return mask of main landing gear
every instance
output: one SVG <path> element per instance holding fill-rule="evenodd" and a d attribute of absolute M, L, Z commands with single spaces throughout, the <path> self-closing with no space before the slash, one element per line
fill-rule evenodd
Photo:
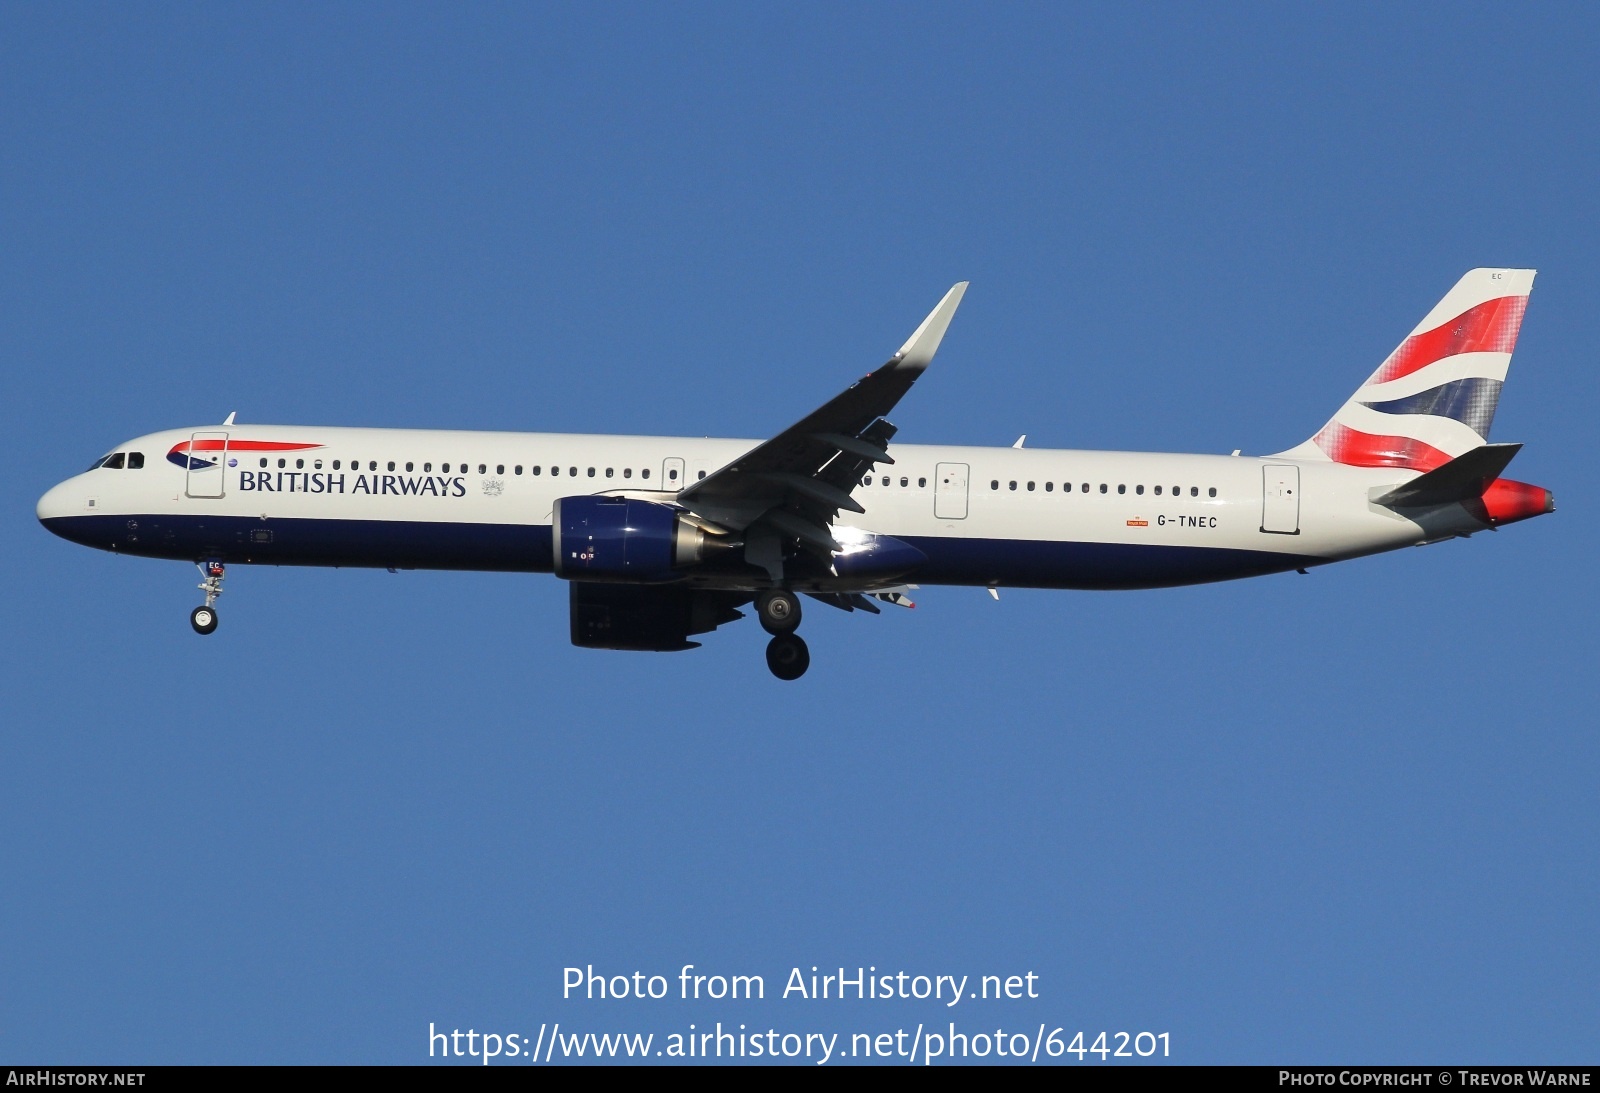
<path fill-rule="evenodd" d="M 795 632 L 801 619 L 800 599 L 791 591 L 786 589 L 769 589 L 758 596 L 755 605 L 760 623 L 767 632 L 774 635 L 766 650 L 768 668 L 778 679 L 788 681 L 800 678 L 809 667 L 810 659 L 807 644 Z"/>
<path fill-rule="evenodd" d="M 205 603 L 191 612 L 190 619 L 191 625 L 198 634 L 208 635 L 217 629 L 218 616 L 214 606 L 217 599 L 223 592 L 222 584 L 225 574 L 225 566 L 219 561 L 210 561 L 198 566 L 205 580 L 198 586 L 205 594 Z"/>

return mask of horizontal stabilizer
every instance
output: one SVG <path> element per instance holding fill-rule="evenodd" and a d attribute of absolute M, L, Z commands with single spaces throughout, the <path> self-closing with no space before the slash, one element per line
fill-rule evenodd
<path fill-rule="evenodd" d="M 1522 444 L 1488 444 L 1476 448 L 1390 491 L 1376 499 L 1375 503 L 1390 507 L 1423 507 L 1453 503 L 1480 498 L 1521 449 Z"/>

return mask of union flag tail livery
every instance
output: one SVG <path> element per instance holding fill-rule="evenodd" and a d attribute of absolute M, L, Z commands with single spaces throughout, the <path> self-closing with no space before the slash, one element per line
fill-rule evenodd
<path fill-rule="evenodd" d="M 920 585 L 1078 589 L 1153 588 L 1289 572 L 1395 549 L 1455 539 L 1554 510 L 1549 490 L 1499 477 L 1522 445 L 1489 442 L 1489 431 L 1534 278 L 1531 269 L 1477 269 L 1465 275 L 1316 436 L 1288 452 L 1260 457 L 897 444 L 888 415 L 931 364 L 967 285 L 955 285 L 889 361 L 769 440 L 240 425 L 236 421 L 151 433 L 127 442 L 45 493 L 36 507 L 43 526 L 67 540 L 118 553 L 197 563 L 205 602 L 189 618 L 200 635 L 217 629 L 216 605 L 228 564 L 350 566 L 552 573 L 569 584 L 570 640 L 584 648 L 668 651 L 695 648 L 694 637 L 738 619 L 749 604 L 768 633 L 767 665 L 781 679 L 797 679 L 809 666 L 810 650 L 798 634 L 802 595 L 839 610 L 877 614 L 886 606 L 913 606 L 909 593 Z"/>
<path fill-rule="evenodd" d="M 1430 471 L 1487 442 L 1536 271 L 1532 270 L 1479 268 L 1466 273 L 1319 432 L 1312 439 L 1282 455 L 1291 459 L 1328 459 L 1345 465 Z"/>

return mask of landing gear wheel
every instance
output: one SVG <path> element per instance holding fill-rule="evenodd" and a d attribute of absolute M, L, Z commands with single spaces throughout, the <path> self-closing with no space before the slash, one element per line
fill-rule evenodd
<path fill-rule="evenodd" d="M 804 640 L 794 634 L 783 634 L 774 637 L 769 643 L 766 652 L 766 658 L 770 670 L 780 680 L 790 681 L 798 679 L 807 671 L 810 661 L 809 650 Z"/>
<path fill-rule="evenodd" d="M 771 589 L 760 594 L 755 604 L 761 625 L 769 634 L 780 635 L 792 633 L 799 625 L 801 617 L 800 602 L 794 593 L 786 589 Z"/>
<path fill-rule="evenodd" d="M 218 617 L 216 612 L 212 607 L 202 606 L 194 609 L 191 614 L 190 621 L 193 628 L 199 635 L 210 635 L 218 626 Z"/>

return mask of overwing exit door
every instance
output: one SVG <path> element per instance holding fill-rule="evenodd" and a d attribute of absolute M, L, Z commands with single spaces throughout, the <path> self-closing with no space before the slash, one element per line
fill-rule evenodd
<path fill-rule="evenodd" d="M 685 473 L 685 460 L 680 457 L 669 457 L 663 460 L 661 489 L 676 491 L 683 488 L 688 484 L 684 481 Z"/>

